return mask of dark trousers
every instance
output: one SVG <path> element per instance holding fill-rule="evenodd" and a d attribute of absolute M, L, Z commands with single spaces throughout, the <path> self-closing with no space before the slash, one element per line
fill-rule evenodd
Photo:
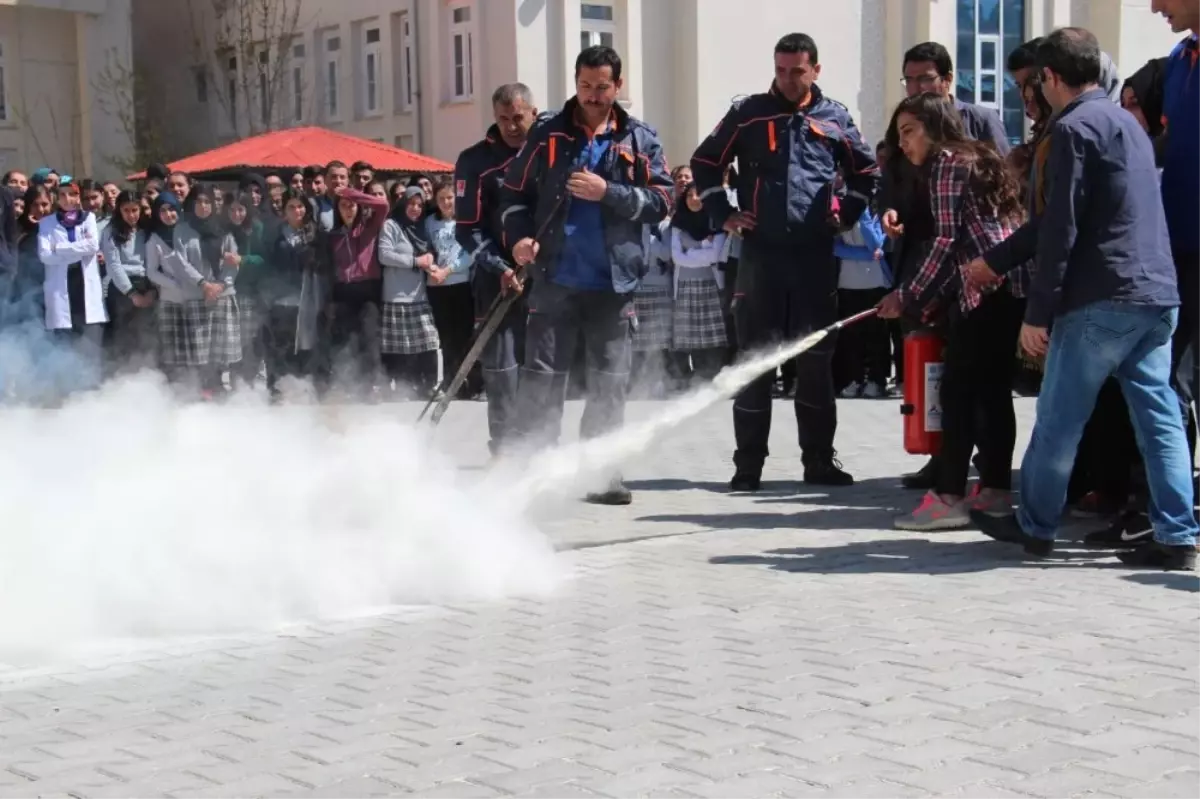
<path fill-rule="evenodd" d="M 1024 301 L 1015 298 L 1005 290 L 985 297 L 979 306 L 964 317 L 956 306 L 952 309 L 943 358 L 943 371 L 940 394 L 942 405 L 942 446 L 939 460 L 936 490 L 940 494 L 964 497 L 972 453 L 977 445 L 980 453 L 980 482 L 982 487 L 1011 490 L 1012 463 L 1016 437 L 1016 423 L 1012 394 L 1018 336 L 1024 312 Z"/>
<path fill-rule="evenodd" d="M 314 353 L 295 350 L 299 308 L 293 306 L 273 305 L 267 310 L 260 333 L 261 346 L 266 368 L 266 383 L 270 395 L 277 395 L 279 381 L 285 377 L 304 378 L 312 372 Z"/>
<path fill-rule="evenodd" d="M 827 326 L 837 321 L 837 267 L 830 240 L 827 253 L 820 243 L 815 247 L 774 248 L 746 239 L 740 259 L 734 306 L 739 351 L 744 353 L 785 340 L 792 340 Z M 833 456 L 837 417 L 832 367 L 836 336 L 831 335 L 793 361 L 795 372 L 795 413 L 804 465 L 828 462 Z M 772 410 L 773 373 L 758 377 L 737 395 L 733 406 L 734 428 L 737 447 L 733 459 L 739 471 L 760 472 L 767 456 Z"/>
<path fill-rule="evenodd" d="M 427 291 L 441 345 L 442 359 L 443 387 L 448 385 L 460 367 L 469 347 L 474 327 L 475 310 L 471 286 L 468 282 L 449 286 L 430 287 Z M 462 396 L 474 396 L 482 390 L 482 380 L 480 368 L 477 363 L 471 370 L 462 388 Z"/>
<path fill-rule="evenodd" d="M 110 320 L 104 338 L 106 373 L 110 376 L 133 373 L 145 368 L 153 368 L 156 361 L 157 338 L 156 325 L 156 309 L 152 306 L 148 308 L 138 308 L 129 297 L 110 284 L 106 300 L 106 309 Z M 153 287 L 145 278 L 133 277 L 133 292 L 142 293 L 152 291 Z"/>
<path fill-rule="evenodd" d="M 1197 442 L 1196 420 L 1200 415 L 1200 399 L 1197 395 L 1197 381 L 1200 377 L 1200 287 L 1200 254 L 1175 252 L 1174 256 L 1178 277 L 1178 288 L 1181 300 L 1177 326 L 1172 341 L 1172 385 L 1178 395 L 1192 461 L 1195 462 Z"/>
<path fill-rule="evenodd" d="M 524 357 L 527 309 L 527 298 L 523 295 L 512 303 L 500 324 L 481 350 L 479 361 L 488 404 L 489 448 L 493 453 L 499 452 L 504 443 L 515 437 L 517 432 L 517 410 L 520 364 Z M 481 325 L 499 290 L 499 282 L 497 277 L 477 269 L 473 282 L 476 325 Z"/>
<path fill-rule="evenodd" d="M 888 337 L 890 341 L 891 355 L 894 379 L 898 383 L 902 383 L 904 374 L 904 328 L 899 319 L 887 320 Z"/>
<path fill-rule="evenodd" d="M 1090 491 L 1096 491 L 1106 499 L 1118 505 L 1125 505 L 1133 489 L 1133 473 L 1141 459 L 1128 409 L 1118 381 L 1114 378 L 1108 378 L 1100 389 L 1093 411 L 1084 429 L 1076 455 L 1075 464 L 1068 487 L 1068 502 L 1075 503 Z"/>
<path fill-rule="evenodd" d="M 736 288 L 739 265 L 739 259 L 733 257 L 725 263 L 723 269 L 725 276 L 722 297 L 728 343 L 725 358 L 724 365 L 732 364 L 736 358 L 738 350 L 736 324 L 732 309 L 734 295 Z"/>
<path fill-rule="evenodd" d="M 586 402 L 581 423 L 581 435 L 585 438 L 596 437 L 623 425 L 631 358 L 631 321 L 635 315 L 632 296 L 600 291 L 579 291 L 540 281 L 534 284 L 528 303 L 525 358 L 519 385 L 519 424 L 523 443 L 535 447 L 551 446 L 556 443 L 560 433 L 568 379 L 577 343 L 581 338 L 586 354 Z"/>
<path fill-rule="evenodd" d="M 697 382 L 708 382 L 714 379 L 726 364 L 727 352 L 725 348 L 713 348 L 686 352 L 670 351 L 668 354 L 673 366 L 672 374 L 678 375 L 684 386 Z"/>
<path fill-rule="evenodd" d="M 839 333 L 834 359 L 835 388 L 839 391 L 852 384 L 867 381 L 882 386 L 886 385 L 889 370 L 890 344 L 887 320 L 871 317 L 848 327 Z M 859 290 L 838 289 L 838 316 L 842 318 L 873 308 L 889 292 L 885 288 Z"/>
<path fill-rule="evenodd" d="M 328 380 L 350 386 L 356 390 L 369 390 L 380 383 L 381 353 L 381 304 L 382 284 L 380 280 L 369 280 L 359 282 L 334 284 L 329 312 L 329 361 L 326 365 Z"/>

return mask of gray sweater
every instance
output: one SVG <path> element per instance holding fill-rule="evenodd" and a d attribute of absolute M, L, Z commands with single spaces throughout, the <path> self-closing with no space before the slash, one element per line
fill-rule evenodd
<path fill-rule="evenodd" d="M 124 243 L 119 243 L 114 239 L 111 224 L 102 231 L 100 244 L 109 283 L 122 294 L 129 295 L 133 290 L 132 277 L 146 277 L 146 232 L 137 229 Z"/>
<path fill-rule="evenodd" d="M 378 258 L 383 274 L 383 301 L 389 303 L 401 303 L 406 304 L 423 303 L 428 301 L 426 289 L 426 273 L 415 266 L 413 247 L 397 223 L 389 218 L 385 223 L 378 240 Z"/>
<path fill-rule="evenodd" d="M 204 261 L 199 235 L 183 221 L 176 225 L 173 247 L 168 245 L 156 234 L 151 235 L 146 246 L 146 271 L 148 279 L 158 287 L 160 298 L 166 302 L 180 303 L 205 299 L 201 286 L 202 282 L 219 282 L 225 285 L 223 296 L 235 295 L 234 284 L 237 270 L 226 267 L 222 264 L 210 265 Z M 237 253 L 236 243 L 231 235 L 226 235 L 222 245 L 222 253 Z"/>

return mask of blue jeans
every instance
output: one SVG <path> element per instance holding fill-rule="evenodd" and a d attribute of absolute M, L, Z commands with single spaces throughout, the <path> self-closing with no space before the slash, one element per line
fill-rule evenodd
<path fill-rule="evenodd" d="M 1126 400 L 1139 447 L 1144 460 L 1151 498 L 1150 515 L 1155 540 L 1166 545 L 1194 545 L 1198 528 L 1193 512 L 1191 465 L 1176 394 L 1171 387 L 1171 341 L 1178 310 L 1103 301 L 1061 316 L 1054 321 L 1034 430 L 1021 467 L 1018 521 L 1028 535 L 1053 541 L 1061 517 L 1076 450 L 1102 384 L 1110 376 L 1117 378 Z"/>

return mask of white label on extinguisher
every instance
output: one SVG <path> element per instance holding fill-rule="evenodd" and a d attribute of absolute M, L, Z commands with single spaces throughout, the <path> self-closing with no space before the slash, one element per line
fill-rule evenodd
<path fill-rule="evenodd" d="M 943 366 L 942 362 L 929 362 L 925 364 L 924 380 L 924 431 L 929 432 L 940 432 L 942 428 L 942 411 L 940 399 L 940 386 L 942 378 Z"/>

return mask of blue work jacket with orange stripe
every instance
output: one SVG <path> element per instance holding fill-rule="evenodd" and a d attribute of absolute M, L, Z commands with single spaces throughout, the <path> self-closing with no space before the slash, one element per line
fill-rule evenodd
<path fill-rule="evenodd" d="M 519 153 L 509 162 L 500 192 L 500 215 L 506 252 L 522 238 L 538 238 L 539 252 L 531 267 L 533 279 L 553 278 L 562 252 L 569 199 L 565 183 L 585 157 L 592 135 L 577 122 L 578 103 L 573 97 L 558 114 L 535 127 Z M 645 273 L 649 259 L 643 243 L 643 225 L 653 225 L 665 218 L 673 204 L 673 187 L 663 150 L 654 129 L 614 105 L 610 145 L 593 171 L 607 181 L 607 190 L 600 203 L 606 250 L 612 270 L 613 291 L 623 294 L 635 291 Z"/>
<path fill-rule="evenodd" d="M 774 245 L 822 241 L 831 245 L 837 230 L 830 222 L 835 175 L 843 173 L 847 192 L 841 200 L 841 219 L 858 219 L 877 191 L 879 173 L 873 151 L 864 142 L 847 108 L 828 98 L 814 85 L 807 100 L 799 105 L 782 96 L 773 84 L 769 92 L 752 95 L 734 103 L 717 127 L 697 148 L 691 161 L 694 180 L 716 225 L 723 225 L 733 209 L 722 186 L 725 168 L 736 159 L 738 174 L 735 186 L 740 209 L 754 216 L 756 225 L 744 235 Z"/>

